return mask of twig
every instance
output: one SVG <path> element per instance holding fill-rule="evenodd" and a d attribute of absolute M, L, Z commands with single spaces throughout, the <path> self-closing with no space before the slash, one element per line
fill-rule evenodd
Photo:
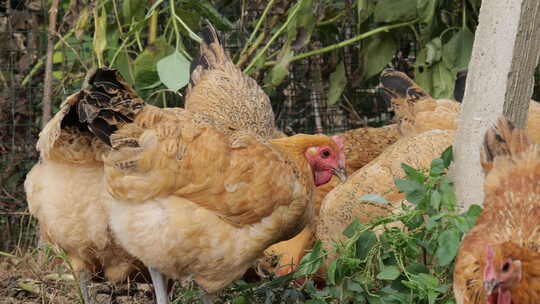
<path fill-rule="evenodd" d="M 380 32 L 384 32 L 392 29 L 407 26 L 415 23 L 419 20 L 417 19 L 411 21 L 402 23 L 384 26 L 378 28 L 365 33 L 359 35 L 347 40 L 319 49 L 300 54 L 292 58 L 291 62 L 306 58 L 315 55 L 326 53 L 346 46 L 374 35 Z M 263 63 L 265 67 L 272 66 L 276 64 L 276 60 Z"/>
<path fill-rule="evenodd" d="M 48 36 L 47 51 L 46 60 L 45 75 L 44 86 L 44 92 L 42 104 L 42 127 L 51 119 L 52 79 L 53 56 L 54 48 L 54 38 L 56 35 L 56 25 L 59 0 L 53 0 L 52 5 L 50 11 L 49 21 Z"/>
<path fill-rule="evenodd" d="M 267 43 L 256 55 L 252 60 L 248 66 L 243 70 L 244 73 L 249 74 L 249 73 L 253 68 L 257 62 L 267 50 L 273 42 L 288 26 L 291 21 L 296 15 L 302 5 L 302 0 L 300 0 L 293 9 L 293 10 L 289 15 L 287 19 L 281 27 L 276 32 Z"/>
<path fill-rule="evenodd" d="M 41 58 L 37 62 L 29 73 L 23 80 L 21 84 L 22 88 L 26 87 L 32 78 L 40 69 L 42 67 L 47 56 L 46 55 Z M 75 27 L 74 27 L 62 38 L 66 39 L 68 38 L 75 33 Z M 59 41 L 54 44 L 54 50 L 58 49 L 62 44 L 62 41 Z"/>
<path fill-rule="evenodd" d="M 244 47 L 241 51 L 238 56 L 240 59 L 237 63 L 238 66 L 242 58 L 242 55 L 246 52 L 249 46 L 263 22 L 271 8 L 275 0 L 270 0 L 264 10 L 256 25 L 246 43 L 245 43 Z M 265 33 L 264 33 L 259 36 L 260 37 L 261 36 L 265 37 Z"/>

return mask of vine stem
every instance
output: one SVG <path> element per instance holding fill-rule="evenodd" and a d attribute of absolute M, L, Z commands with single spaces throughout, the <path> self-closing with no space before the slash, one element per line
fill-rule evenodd
<path fill-rule="evenodd" d="M 255 56 L 250 63 L 243 71 L 244 73 L 249 74 L 249 73 L 253 68 L 257 62 L 267 50 L 270 46 L 277 38 L 287 27 L 296 15 L 301 7 L 303 0 L 300 0 L 293 9 L 293 10 L 290 14 L 285 22 L 271 38 L 268 42 Z"/>
<path fill-rule="evenodd" d="M 273 5 L 275 1 L 276 0 L 270 0 L 265 8 L 254 29 L 250 35 L 247 42 L 245 43 L 244 47 L 241 51 L 238 56 L 238 58 L 241 58 L 242 56 L 247 50 L 249 46 L 253 39 L 254 39 L 255 35 L 261 26 L 267 15 Z"/>
<path fill-rule="evenodd" d="M 365 39 L 374 35 L 381 32 L 385 32 L 390 30 L 396 28 L 412 25 L 418 21 L 418 19 L 414 19 L 414 20 L 402 23 L 384 26 L 375 29 L 359 35 L 347 40 L 319 49 L 297 55 L 292 58 L 291 62 L 306 58 L 311 56 L 325 53 L 344 47 L 361 40 Z M 276 65 L 276 61 L 271 61 L 264 63 L 265 67 Z"/>
<path fill-rule="evenodd" d="M 51 117 L 52 101 L 52 76 L 53 62 L 54 42 L 54 38 L 56 35 L 56 27 L 58 8 L 59 4 L 59 0 L 53 0 L 51 6 L 49 18 L 48 37 L 46 60 L 45 73 L 44 86 L 44 90 L 42 104 L 42 127 L 49 121 Z"/>

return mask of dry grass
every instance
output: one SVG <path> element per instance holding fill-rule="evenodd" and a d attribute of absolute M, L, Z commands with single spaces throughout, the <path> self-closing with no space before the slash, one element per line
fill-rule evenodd
<path fill-rule="evenodd" d="M 23 252 L 16 250 L 14 254 L 0 253 L 0 304 L 28 304 L 32 303 L 47 304 L 64 304 L 83 303 L 80 295 L 78 280 L 71 271 L 61 252 L 50 246 L 45 245 L 34 250 Z M 149 304 L 154 303 L 151 284 L 130 283 L 114 288 L 106 283 L 91 283 L 90 292 L 95 295 L 96 304 L 128 304 Z"/>

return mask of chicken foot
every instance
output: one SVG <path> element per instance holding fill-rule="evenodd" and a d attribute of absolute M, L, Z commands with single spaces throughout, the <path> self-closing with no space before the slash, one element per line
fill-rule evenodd
<path fill-rule="evenodd" d="M 94 300 L 90 297 L 89 288 L 90 281 L 91 277 L 90 273 L 86 270 L 81 270 L 79 273 L 79 284 L 83 299 L 84 303 L 87 304 L 95 304 Z"/>
<path fill-rule="evenodd" d="M 157 304 L 168 304 L 169 300 L 163 275 L 156 269 L 152 267 L 148 267 L 154 287 L 154 288 L 156 299 Z"/>

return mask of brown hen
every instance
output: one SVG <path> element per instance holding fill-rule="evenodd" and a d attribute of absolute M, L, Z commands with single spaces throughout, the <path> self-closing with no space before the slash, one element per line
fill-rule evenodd
<path fill-rule="evenodd" d="M 104 141 L 113 147 L 105 157 L 105 184 L 109 193 L 111 227 L 123 248 L 143 262 L 150 270 L 159 303 L 167 303 L 161 273 L 176 279 L 192 279 L 208 293 L 213 294 L 241 276 L 269 245 L 291 237 L 301 231 L 313 214 L 312 197 L 315 186 L 326 183 L 334 174 L 344 177 L 343 140 L 320 135 L 302 135 L 266 141 L 255 133 L 245 129 L 238 129 L 226 120 L 218 121 L 206 115 L 186 110 L 173 112 L 146 105 L 129 106 L 132 100 L 116 100 L 114 93 L 118 91 L 115 70 L 100 69 L 94 77 L 103 80 L 101 99 L 92 105 L 97 111 L 81 115 L 92 131 L 105 136 Z M 134 117 L 131 123 L 124 123 L 123 117 Z M 132 109 L 132 113 L 126 113 L 125 109 Z"/>
<path fill-rule="evenodd" d="M 496 126 L 486 132 L 481 161 L 486 175 L 484 187 L 485 197 L 483 210 L 477 221 L 476 226 L 467 233 L 459 249 L 454 274 L 454 292 L 458 304 L 486 303 L 491 304 L 507 304 L 516 303 L 525 304 L 540 303 L 540 234 L 538 220 L 540 216 L 540 151 L 538 146 L 531 143 L 523 130 L 516 129 L 505 119 L 501 117 Z"/>
<path fill-rule="evenodd" d="M 406 136 L 423 132 L 429 130 L 436 129 L 457 130 L 457 119 L 460 109 L 460 104 L 454 100 L 444 99 L 435 100 L 405 74 L 391 69 L 387 69 L 380 75 L 380 88 L 384 91 L 386 96 L 391 102 L 399 122 L 399 128 L 401 133 Z M 527 132 L 531 139 L 536 143 L 540 143 L 540 103 L 531 100 L 528 112 L 528 118 L 526 126 Z"/>
<path fill-rule="evenodd" d="M 123 281 L 141 265 L 115 242 L 108 225 L 108 214 L 104 199 L 103 168 L 102 156 L 110 149 L 90 131 L 86 125 L 79 122 L 77 108 L 81 101 L 90 106 L 100 97 L 99 89 L 95 88 L 101 84 L 90 78 L 90 85 L 85 89 L 67 98 L 62 104 L 59 112 L 49 121 L 41 132 L 36 146 L 40 154 L 40 160 L 26 176 L 25 189 L 30 212 L 39 220 L 41 239 L 57 245 L 65 251 L 74 270 L 78 274 L 85 303 L 92 303 L 86 286 L 90 279 L 99 277 L 103 274 L 105 278 L 115 283 Z M 124 83 L 127 89 L 122 92 L 124 99 L 132 98 L 135 106 L 139 101 L 131 88 Z"/>

